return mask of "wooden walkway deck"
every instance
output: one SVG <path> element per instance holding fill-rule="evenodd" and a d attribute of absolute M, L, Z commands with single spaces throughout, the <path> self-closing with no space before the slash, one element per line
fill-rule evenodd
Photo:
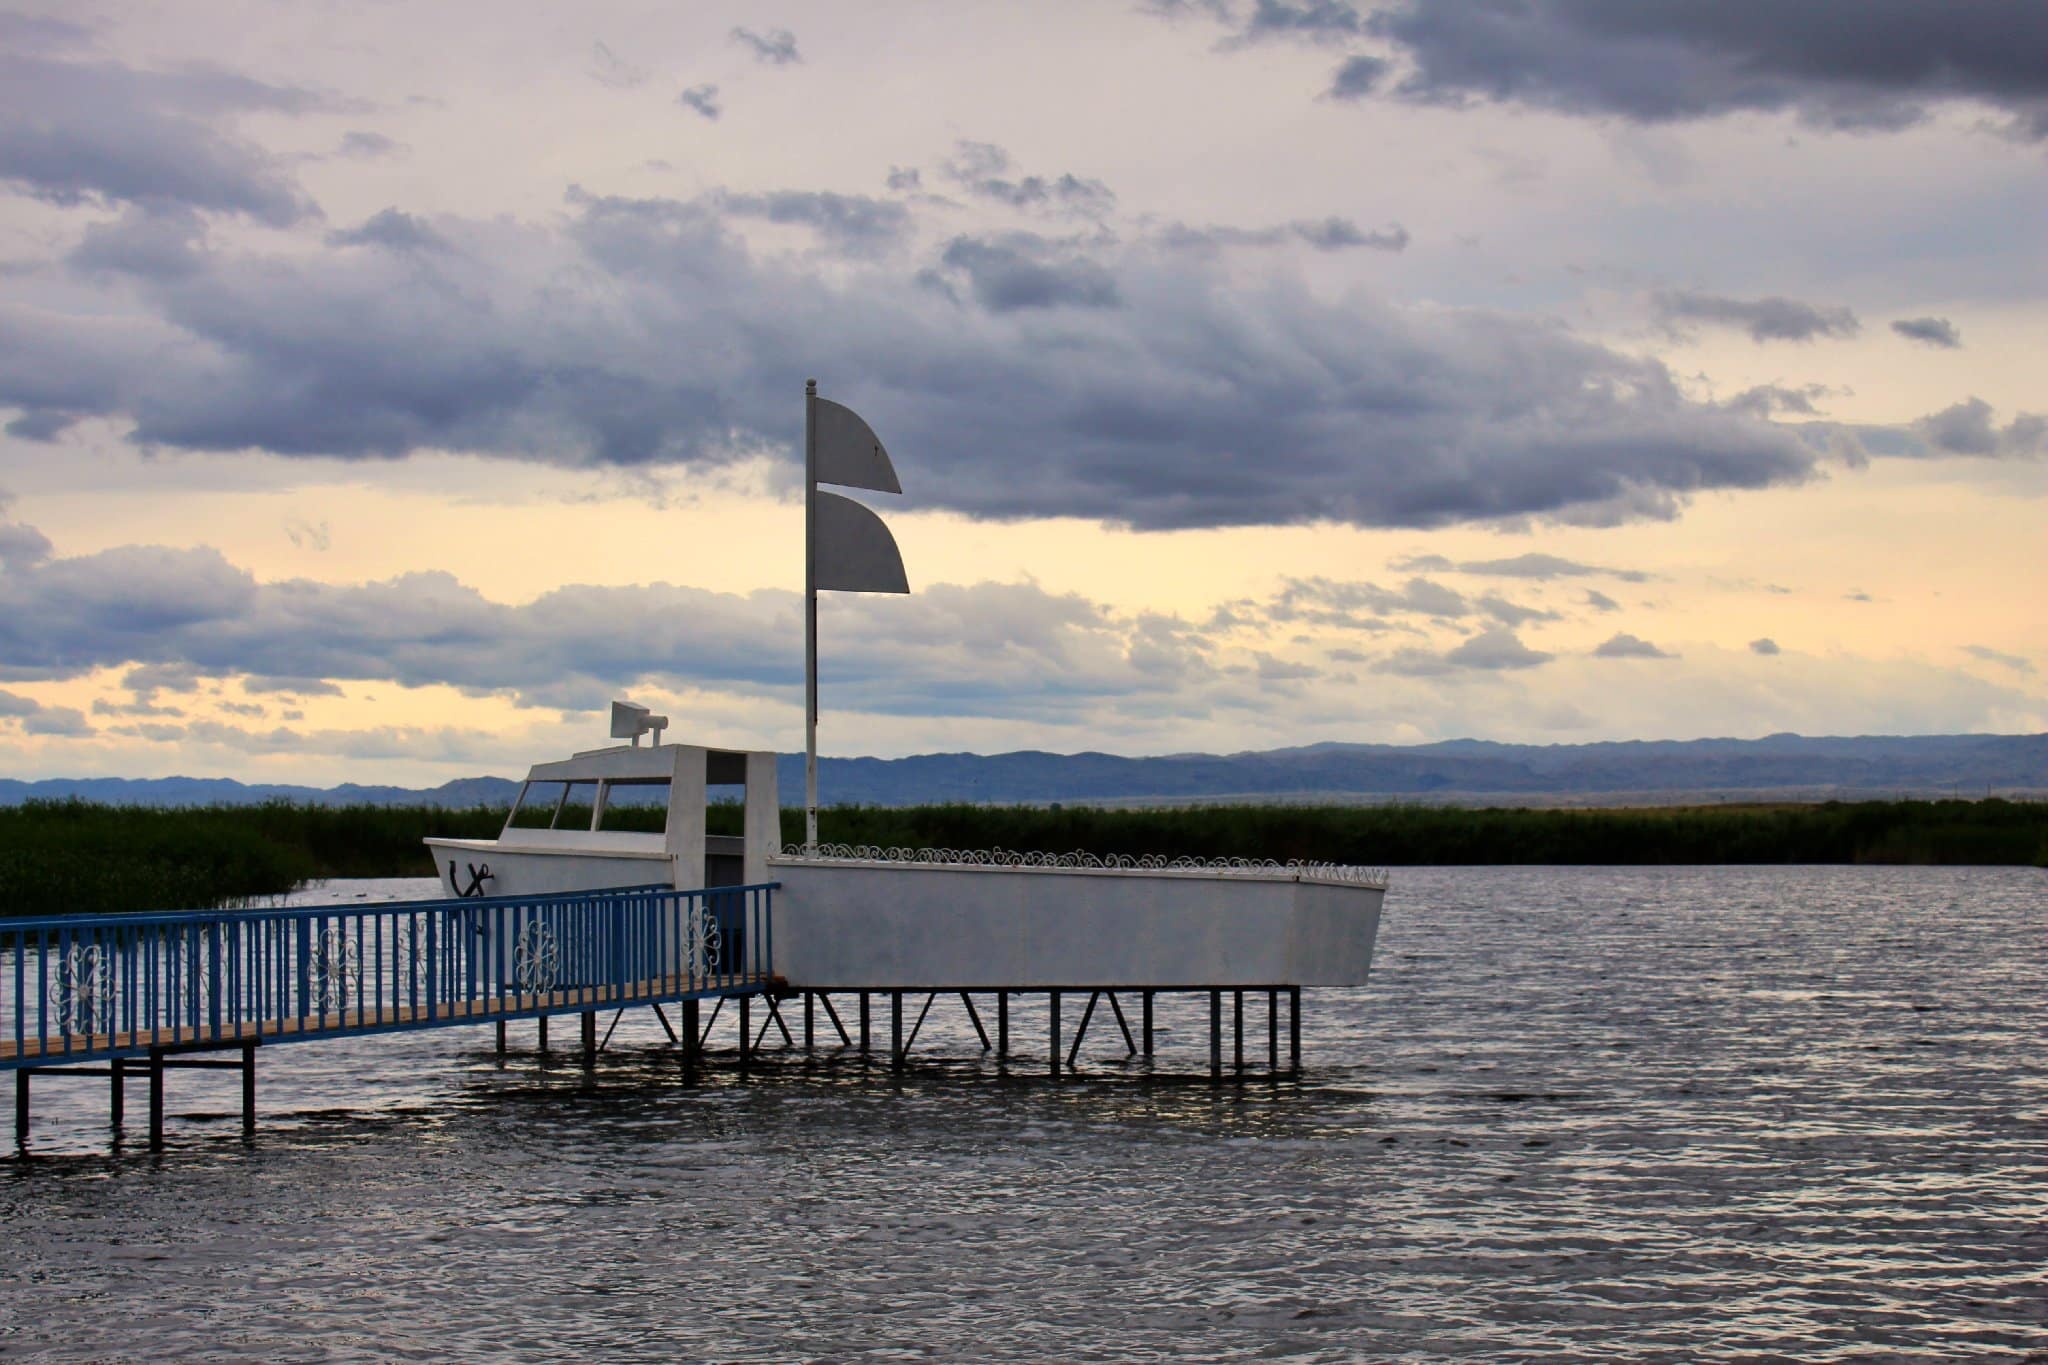
<path fill-rule="evenodd" d="M 772 984 L 766 974 L 732 975 L 710 978 L 682 976 L 646 979 L 619 987 L 573 989 L 541 994 L 506 995 L 443 1003 L 437 1007 L 402 1005 L 333 1011 L 315 1016 L 244 1022 L 232 1025 L 147 1029 L 117 1033 L 63 1034 L 47 1040 L 0 1038 L 0 1067 L 62 1065 L 171 1049 L 316 1040 L 374 1031 L 480 1024 L 550 1013 L 645 1006 L 690 998 L 716 998 L 759 994 Z"/>

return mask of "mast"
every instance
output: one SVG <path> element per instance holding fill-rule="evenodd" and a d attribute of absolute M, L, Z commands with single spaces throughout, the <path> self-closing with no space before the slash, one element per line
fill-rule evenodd
<path fill-rule="evenodd" d="M 806 735 L 805 852 L 814 852 L 817 844 L 817 723 L 818 719 L 816 546 L 815 527 L 817 492 L 817 380 L 806 381 L 805 426 L 806 486 L 805 501 L 805 633 Z"/>

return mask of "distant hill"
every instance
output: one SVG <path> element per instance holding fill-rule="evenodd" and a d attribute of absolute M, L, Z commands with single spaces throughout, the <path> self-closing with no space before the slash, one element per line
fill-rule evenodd
<path fill-rule="evenodd" d="M 820 759 L 820 798 L 831 804 L 909 805 L 929 802 L 1151 804 L 1263 801 L 1628 805 L 1721 800 L 1809 800 L 1951 795 L 2048 797 L 2048 734 L 1819 738 L 1782 734 L 1756 740 L 1653 741 L 1537 746 L 1460 739 L 1415 747 L 1329 743 L 1260 752 L 1129 757 L 1100 753 L 927 754 L 897 759 Z M 277 799 L 320 804 L 508 805 L 518 783 L 498 776 L 463 779 L 425 790 L 349 784 L 326 789 L 175 777 L 158 779 L 55 779 L 33 782 L 0 779 L 0 805 L 70 797 L 112 804 L 170 805 L 241 804 Z M 784 804 L 802 802 L 802 755 L 783 755 L 777 775 Z"/>

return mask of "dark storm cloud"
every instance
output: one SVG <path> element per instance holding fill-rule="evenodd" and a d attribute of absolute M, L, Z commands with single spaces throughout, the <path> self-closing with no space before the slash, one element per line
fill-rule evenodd
<path fill-rule="evenodd" d="M 60 60 L 12 53 L 0 54 L 0 179 L 58 205 L 89 202 L 187 206 L 201 210 L 243 214 L 272 225 L 287 225 L 317 212 L 277 158 L 215 125 L 221 120 L 251 112 L 298 114 L 346 107 L 318 92 L 266 83 L 208 66 L 165 72 L 137 70 L 110 62 Z"/>
<path fill-rule="evenodd" d="M 1893 129 L 1920 121 L 1930 103 L 1958 98 L 1982 101 L 2009 112 L 2016 135 L 2048 137 L 2048 6 L 2004 0 L 1801 0 L 1478 0 L 1396 0 L 1370 14 L 1367 31 L 1405 56 L 1410 67 L 1391 90 L 1405 100 L 1454 105 L 1474 100 L 1509 101 L 1578 114 L 1613 115 L 1649 123 L 1749 111 L 1792 112 L 1812 123 L 1838 128 Z"/>
<path fill-rule="evenodd" d="M 851 255 L 871 255 L 894 245 L 909 235 L 911 224 L 910 212 L 899 202 L 831 192 L 781 191 L 758 194 L 727 194 L 716 201 L 731 215 L 814 229 L 820 237 Z"/>
<path fill-rule="evenodd" d="M 1334 73 L 1326 93 L 1330 98 L 1342 101 L 1353 101 L 1362 99 L 1376 90 L 1389 72 L 1391 66 L 1383 59 L 1368 55 L 1356 55 L 1345 60 Z"/>
<path fill-rule="evenodd" d="M 1748 647 L 1753 653 L 1764 656 L 1775 656 L 1782 652 L 1780 647 L 1775 640 L 1768 637 L 1761 637 L 1750 642 Z"/>
<path fill-rule="evenodd" d="M 721 116 L 723 110 L 718 100 L 719 86 L 707 83 L 691 87 L 681 92 L 678 97 L 679 104 L 692 110 L 707 120 L 717 121 Z"/>
<path fill-rule="evenodd" d="M 994 240 L 958 237 L 947 245 L 941 259 L 945 265 L 965 274 L 975 299 L 986 309 L 996 313 L 1057 307 L 1114 308 L 1120 302 L 1113 276 L 1103 267 L 1088 259 L 1057 256 L 1048 243 L 1024 233 Z"/>
<path fill-rule="evenodd" d="M 1357 9 L 1345 0 L 1254 0 L 1243 22 L 1240 41 L 1251 41 L 1284 38 L 1323 43 L 1340 42 L 1357 37 L 1364 31 L 1364 22 Z"/>
<path fill-rule="evenodd" d="M 735 27 L 729 34 L 731 41 L 748 49 L 758 62 L 771 65 L 786 65 L 801 62 L 794 34 L 786 29 L 771 29 L 764 32 L 757 32 L 745 27 Z"/>
<path fill-rule="evenodd" d="M 422 219 L 393 207 L 382 210 L 358 226 L 329 233 L 326 240 L 332 246 L 380 247 L 395 251 L 446 250 L 449 244 Z"/>
<path fill-rule="evenodd" d="M 1667 659 L 1676 657 L 1651 643 L 1632 634 L 1623 632 L 1615 634 L 1594 649 L 1593 656 L 1603 658 L 1625 658 Z"/>
<path fill-rule="evenodd" d="M 1849 308 L 1819 306 L 1781 297 L 1745 300 L 1689 291 L 1664 291 L 1653 297 L 1653 307 L 1666 324 L 1700 323 L 1733 326 L 1746 331 L 1754 341 L 1810 341 L 1820 337 L 1850 338 L 1860 330 L 1860 324 Z"/>
<path fill-rule="evenodd" d="M 1796 389 L 1778 385 L 1757 385 L 1728 400 L 1725 405 L 1734 410 L 1747 412 L 1760 418 L 1768 418 L 1779 412 L 1810 416 L 1818 415 L 1817 399 L 1827 396 L 1832 391 L 1825 385 L 1807 385 Z"/>
<path fill-rule="evenodd" d="M 941 169 L 944 176 L 972 196 L 1018 209 L 1045 209 L 1099 219 L 1114 207 L 1116 195 L 1103 182 L 1066 173 L 1050 178 L 1041 175 L 1011 176 L 1012 161 L 1005 149 L 989 143 L 961 141 Z"/>
<path fill-rule="evenodd" d="M 1934 317 L 1921 317 L 1892 321 L 1891 330 L 1907 339 L 1944 349 L 1955 349 L 1963 346 L 1959 332 L 1950 320 Z"/>
<path fill-rule="evenodd" d="M 1360 248 L 1400 252 L 1410 244 L 1410 233 L 1398 222 L 1366 233 L 1349 219 L 1334 216 L 1322 219 L 1307 219 L 1265 228 L 1244 228 L 1224 226 L 1198 227 L 1177 223 L 1161 231 L 1157 240 L 1172 249 L 1213 250 L 1228 247 L 1272 247 L 1294 242 L 1304 243 L 1319 251 L 1329 252 Z"/>
<path fill-rule="evenodd" d="M 2021 413 L 2001 429 L 1994 423 L 1992 406 L 1980 398 L 1973 397 L 1919 420 L 1912 428 L 1927 444 L 1931 453 L 2006 458 L 2030 458 L 2048 454 L 2048 419 L 2038 414 Z"/>
<path fill-rule="evenodd" d="M 1531 516 L 1592 524 L 1674 515 L 1692 492 L 1799 482 L 1824 456 L 1789 430 L 1689 400 L 1662 364 L 1580 340 L 1552 324 L 1474 310 L 1409 311 L 1356 295 L 1332 303 L 1283 278 L 1245 285 L 1198 258 L 1027 236 L 961 238 L 901 267 L 848 249 L 886 239 L 901 205 L 815 196 L 629 200 L 573 194 L 561 226 L 436 218 L 449 251 L 333 249 L 276 256 L 216 248 L 201 271 L 147 280 L 137 295 L 68 314 L 0 302 L 0 403 L 28 415 L 103 416 L 131 424 L 135 443 L 166 448 L 386 458 L 429 447 L 567 463 L 715 465 L 793 439 L 797 384 L 807 371 L 869 418 L 891 446 L 915 504 L 998 518 L 1073 515 L 1150 528 L 1312 522 L 1418 527 Z M 751 250 L 734 227 L 740 212 L 779 215 L 842 249 L 831 261 Z M 959 279 L 974 308 L 911 283 L 922 269 Z"/>

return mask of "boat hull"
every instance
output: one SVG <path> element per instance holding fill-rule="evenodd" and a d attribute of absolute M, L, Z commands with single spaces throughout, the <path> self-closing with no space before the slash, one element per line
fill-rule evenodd
<path fill-rule="evenodd" d="M 426 840 L 442 884 L 450 896 L 541 895 L 653 885 L 674 886 L 676 860 L 667 853 L 518 847 L 491 840 L 432 838 Z"/>
<path fill-rule="evenodd" d="M 1369 972 L 1384 893 L 1384 886 L 1290 874 L 1250 875 L 1195 871 L 843 862 L 781 857 L 768 860 L 774 881 L 776 970 L 795 986 L 817 989 L 1247 988 L 1286 985 L 1363 985 Z"/>

